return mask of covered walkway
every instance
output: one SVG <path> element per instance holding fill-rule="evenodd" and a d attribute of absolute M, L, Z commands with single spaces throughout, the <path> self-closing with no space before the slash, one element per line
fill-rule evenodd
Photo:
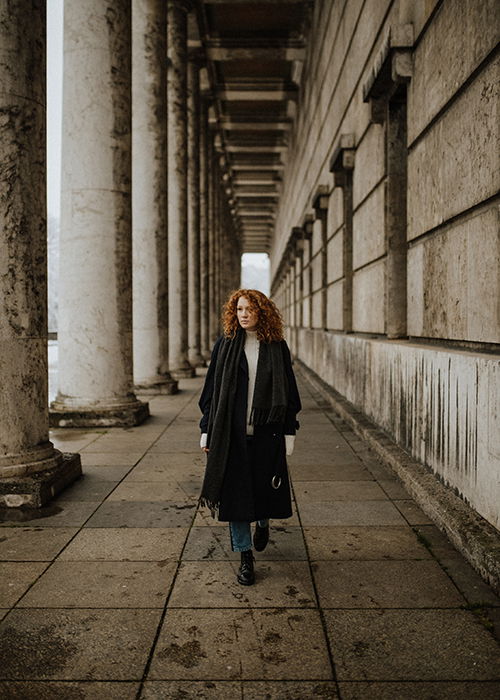
<path fill-rule="evenodd" d="M 500 620 L 500 601 L 409 497 L 395 477 L 317 395 L 299 371 L 303 408 L 296 450 L 290 461 L 295 505 L 293 519 L 274 523 L 270 547 L 257 557 L 257 583 L 246 589 L 234 582 L 238 559 L 229 551 L 227 531 L 196 506 L 205 461 L 198 448 L 198 397 L 203 377 L 180 380 L 180 394 L 150 397 L 153 416 L 140 426 L 127 429 L 54 430 L 51 436 L 58 449 L 80 453 L 85 475 L 33 518 L 13 508 L 0 529 L 0 659 L 0 697 L 11 700 L 175 698 L 304 700 L 314 698 L 407 700 L 499 698 L 500 658 L 495 636 Z"/>

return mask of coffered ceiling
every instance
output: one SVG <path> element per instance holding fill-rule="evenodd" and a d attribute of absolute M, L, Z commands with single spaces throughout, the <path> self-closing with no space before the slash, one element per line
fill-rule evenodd
<path fill-rule="evenodd" d="M 283 171 L 286 160 L 305 52 L 305 44 L 312 2 L 301 0 L 200 0 L 198 4 L 198 22 L 201 42 L 207 59 L 209 87 L 214 97 L 213 119 L 217 122 L 224 159 L 229 175 L 227 185 L 244 252 L 268 252 L 270 245 Z"/>

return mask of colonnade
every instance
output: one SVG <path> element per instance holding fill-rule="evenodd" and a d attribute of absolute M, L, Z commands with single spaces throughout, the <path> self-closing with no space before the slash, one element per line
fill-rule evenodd
<path fill-rule="evenodd" d="M 104 4 L 98 0 L 66 0 L 64 8 L 64 53 L 62 195 L 60 252 L 58 393 L 50 411 L 50 424 L 61 427 L 138 425 L 150 414 L 148 404 L 137 395 L 176 392 L 178 378 L 193 376 L 196 366 L 204 365 L 219 329 L 220 306 L 228 290 L 239 285 L 240 248 L 224 185 L 222 160 L 214 145 L 214 128 L 209 122 L 211 94 L 200 90 L 200 71 L 203 59 L 199 51 L 187 54 L 187 15 L 193 9 L 189 0 L 113 0 Z M 47 379 L 47 288 L 45 94 L 46 17 L 44 0 L 17 0 L 1 10 L 0 37 L 5 48 L 0 65 L 0 107 L 4 116 L 0 137 L 2 153 L 0 172 L 0 292 L 3 301 L 0 314 L 0 501 L 11 505 L 41 505 L 81 472 L 78 455 L 64 458 L 48 439 L 49 419 Z"/>

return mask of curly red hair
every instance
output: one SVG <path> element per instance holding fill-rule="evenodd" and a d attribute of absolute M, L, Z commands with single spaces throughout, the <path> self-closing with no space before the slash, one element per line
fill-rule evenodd
<path fill-rule="evenodd" d="M 258 315 L 257 328 L 256 328 L 258 340 L 262 342 L 282 341 L 284 337 L 283 326 L 283 320 L 280 312 L 274 302 L 264 294 L 258 290 L 250 289 L 240 289 L 232 292 L 224 305 L 222 315 L 222 324 L 224 335 L 231 338 L 235 337 L 239 324 L 237 316 L 237 307 L 239 298 L 243 297 L 249 302 L 251 310 Z"/>

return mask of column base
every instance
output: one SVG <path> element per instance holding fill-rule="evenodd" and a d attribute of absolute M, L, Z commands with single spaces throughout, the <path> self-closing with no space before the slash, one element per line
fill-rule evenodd
<path fill-rule="evenodd" d="M 129 404 L 125 404 L 107 409 L 99 408 L 94 410 L 82 408 L 82 409 L 57 407 L 57 402 L 52 403 L 49 413 L 49 427 L 70 428 L 115 427 L 133 427 L 141 424 L 150 416 L 149 404 L 137 400 Z"/>
<path fill-rule="evenodd" d="M 193 368 L 202 368 L 206 366 L 206 364 L 205 360 L 202 355 L 198 353 L 189 358 L 189 361 Z"/>
<path fill-rule="evenodd" d="M 192 378 L 196 376 L 195 368 L 191 367 L 187 367 L 185 368 L 181 368 L 170 371 L 171 376 L 176 379 L 181 379 Z"/>
<path fill-rule="evenodd" d="M 134 393 L 139 396 L 158 395 L 172 395 L 178 393 L 178 381 L 173 379 L 172 379 L 162 381 L 149 384 L 136 384 L 134 387 Z"/>
<path fill-rule="evenodd" d="M 19 508 L 40 508 L 48 503 L 63 490 L 81 476 L 82 471 L 80 455 L 68 453 L 63 455 L 55 466 L 47 470 L 35 472 L 27 476 L 14 476 L 0 478 L 0 507 Z"/>

